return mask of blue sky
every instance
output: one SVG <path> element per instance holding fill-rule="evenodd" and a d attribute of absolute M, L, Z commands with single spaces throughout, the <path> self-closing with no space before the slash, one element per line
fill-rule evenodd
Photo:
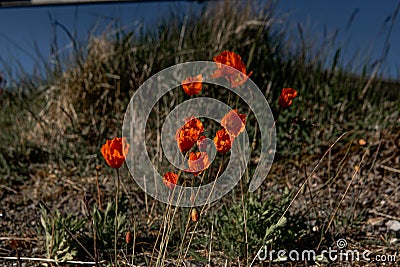
<path fill-rule="evenodd" d="M 345 61 L 361 61 L 365 59 L 371 62 L 379 60 L 382 56 L 385 40 L 390 27 L 392 16 L 400 1 L 357 0 L 336 0 L 332 1 L 320 0 L 307 0 L 303 1 L 293 0 L 282 0 L 279 5 L 282 11 L 290 11 L 290 16 L 288 20 L 291 30 L 298 33 L 297 24 L 300 23 L 306 30 L 307 35 L 311 37 L 315 34 L 317 36 L 323 36 L 324 28 L 331 33 L 338 29 L 337 44 L 344 48 Z M 400 73 L 400 17 L 398 16 L 394 21 L 392 31 L 389 37 L 390 49 L 385 62 L 382 67 L 382 71 L 388 76 L 398 78 Z M 349 25 L 350 19 L 354 14 L 354 18 Z"/>
<path fill-rule="evenodd" d="M 30 73 L 35 68 L 33 63 L 38 61 L 35 51 L 35 45 L 45 59 L 49 59 L 52 31 L 50 16 L 61 23 L 74 34 L 75 29 L 79 40 L 84 40 L 90 30 L 94 28 L 101 32 L 106 26 L 111 24 L 115 18 L 119 18 L 119 23 L 131 29 L 139 23 L 152 26 L 159 18 L 167 16 L 171 8 L 185 13 L 190 9 L 198 9 L 202 6 L 197 2 L 169 2 L 128 3 L 66 6 L 11 8 L 0 8 L 0 71 L 8 66 L 16 67 L 15 62 L 19 61 L 24 69 Z M 358 0 L 349 1 L 343 0 L 327 1 L 321 0 L 281 0 L 278 5 L 279 11 L 285 21 L 284 27 L 298 36 L 297 24 L 300 24 L 305 33 L 306 37 L 323 36 L 325 27 L 328 33 L 339 29 L 338 36 L 336 44 L 345 47 L 344 58 L 345 62 L 360 61 L 366 58 L 371 61 L 377 60 L 381 57 L 384 41 L 390 25 L 390 17 L 398 5 L 398 1 Z M 384 66 L 384 73 L 388 76 L 398 78 L 400 53 L 400 18 L 396 19 L 390 38 L 390 50 Z M 68 37 L 58 28 L 57 32 L 59 48 L 70 44 Z M 349 18 L 358 10 L 350 27 L 347 28 Z"/>

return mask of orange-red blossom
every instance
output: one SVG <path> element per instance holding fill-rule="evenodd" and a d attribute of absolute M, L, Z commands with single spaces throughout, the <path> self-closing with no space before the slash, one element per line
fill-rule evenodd
<path fill-rule="evenodd" d="M 228 112 L 221 120 L 221 124 L 224 128 L 218 131 L 217 131 L 216 135 L 214 139 L 214 143 L 218 152 L 220 153 L 224 153 L 228 152 L 231 148 L 235 138 L 244 131 L 245 127 L 246 119 L 246 114 L 238 114 L 236 109 Z"/>
<path fill-rule="evenodd" d="M 172 191 L 177 183 L 178 179 L 178 175 L 173 172 L 168 172 L 164 174 L 163 179 L 164 184 Z"/>
<path fill-rule="evenodd" d="M 189 164 L 189 169 L 185 170 L 188 172 L 190 172 L 194 174 L 194 176 L 196 176 L 203 171 L 209 167 L 211 163 L 210 163 L 208 154 L 205 152 L 191 152 L 189 155 L 188 166 Z"/>
<path fill-rule="evenodd" d="M 213 58 L 213 59 L 217 66 L 217 70 L 210 76 L 213 78 L 217 78 L 222 77 L 226 78 L 232 87 L 233 88 L 237 87 L 245 83 L 247 79 L 253 72 L 247 74 L 246 67 L 240 56 L 240 55 L 234 53 L 230 51 L 223 51 L 223 52 Z M 238 70 L 239 72 L 235 71 L 234 69 Z"/>
<path fill-rule="evenodd" d="M 278 105 L 283 108 L 285 108 L 291 106 L 294 98 L 297 97 L 297 92 L 295 89 L 289 88 L 283 88 L 283 89 L 280 96 L 278 101 Z"/>
<path fill-rule="evenodd" d="M 188 96 L 195 95 L 200 93 L 202 89 L 202 81 L 203 79 L 201 74 L 197 75 L 199 76 L 193 77 L 189 76 L 184 80 L 182 82 L 182 87 L 184 91 Z"/>
<path fill-rule="evenodd" d="M 176 139 L 179 149 L 183 152 L 185 152 L 191 149 L 198 139 L 203 132 L 204 131 L 204 127 L 200 120 L 192 116 L 186 120 L 186 122 L 182 127 L 178 129 L 176 135 Z"/>
<path fill-rule="evenodd" d="M 124 162 L 129 150 L 129 145 L 126 141 L 126 137 L 120 138 L 117 137 L 111 140 L 107 140 L 105 144 L 101 147 L 101 151 L 102 155 L 109 166 L 113 168 L 120 168 Z"/>
<path fill-rule="evenodd" d="M 214 139 L 214 143 L 218 152 L 223 154 L 228 152 L 231 149 L 233 141 L 234 141 L 234 137 L 229 134 L 226 130 L 225 128 L 221 129 L 222 130 L 217 131 L 216 135 Z"/>
<path fill-rule="evenodd" d="M 237 109 L 236 109 L 229 111 L 221 120 L 221 124 L 228 132 L 228 133 L 234 137 L 237 137 L 240 133 L 244 131 L 246 120 L 246 115 L 244 114 L 239 114 L 237 113 Z"/>

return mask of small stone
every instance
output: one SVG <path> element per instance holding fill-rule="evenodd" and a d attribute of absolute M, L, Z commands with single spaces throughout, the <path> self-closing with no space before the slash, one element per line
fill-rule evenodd
<path fill-rule="evenodd" d="M 395 220 L 391 220 L 387 222 L 386 225 L 387 226 L 389 230 L 394 231 L 396 232 L 400 230 L 400 222 Z"/>

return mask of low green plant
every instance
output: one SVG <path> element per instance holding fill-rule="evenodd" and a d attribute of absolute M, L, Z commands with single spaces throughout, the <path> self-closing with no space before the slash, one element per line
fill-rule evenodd
<path fill-rule="evenodd" d="M 115 220 L 115 202 L 108 202 L 105 210 L 101 210 L 96 206 L 94 206 L 92 215 L 95 226 L 99 252 L 111 252 L 114 247 L 114 242 Z M 118 219 L 117 232 L 119 236 L 122 232 L 123 233 L 126 227 L 127 221 L 125 213 L 126 209 L 124 207 L 125 202 L 120 199 L 119 204 L 120 211 L 118 215 Z"/>
<path fill-rule="evenodd" d="M 243 203 L 237 201 L 231 205 L 224 205 L 221 211 L 218 212 L 214 221 L 216 232 L 217 246 L 232 259 L 239 257 L 243 259 L 247 253 L 251 253 L 247 257 L 252 257 L 252 253 L 256 253 L 263 245 L 273 246 L 274 249 L 284 248 L 289 249 L 297 246 L 299 242 L 307 233 L 307 228 L 305 220 L 296 215 L 293 215 L 287 212 L 283 218 L 283 215 L 292 198 L 292 194 L 286 188 L 281 198 L 277 200 L 272 197 L 262 201 L 261 197 L 249 197 L 244 203 L 245 209 L 243 209 Z M 243 210 L 245 210 L 246 216 L 243 216 Z"/>
<path fill-rule="evenodd" d="M 84 226 L 86 221 L 72 214 L 68 214 L 66 217 L 62 216 L 58 210 L 49 215 L 47 209 L 41 205 L 40 211 L 41 213 L 40 221 L 41 219 L 41 225 L 44 231 L 46 254 L 48 258 L 61 262 L 75 259 L 74 258 L 80 249 L 80 245 L 77 241 L 78 237 Z"/>

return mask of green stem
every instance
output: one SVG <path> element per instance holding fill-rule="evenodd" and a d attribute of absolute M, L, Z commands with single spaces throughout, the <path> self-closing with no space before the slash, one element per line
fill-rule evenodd
<path fill-rule="evenodd" d="M 118 266 L 117 261 L 117 243 L 118 225 L 118 204 L 119 188 L 120 184 L 119 169 L 116 169 L 117 174 L 116 178 L 116 182 L 117 188 L 116 186 L 115 204 L 115 217 L 114 222 L 115 226 L 114 237 L 114 244 L 115 262 L 115 266 Z"/>
<path fill-rule="evenodd" d="M 276 117 L 274 121 L 274 125 L 276 126 L 279 116 L 281 113 L 282 109 L 279 105 L 278 109 L 278 113 L 277 111 Z"/>

